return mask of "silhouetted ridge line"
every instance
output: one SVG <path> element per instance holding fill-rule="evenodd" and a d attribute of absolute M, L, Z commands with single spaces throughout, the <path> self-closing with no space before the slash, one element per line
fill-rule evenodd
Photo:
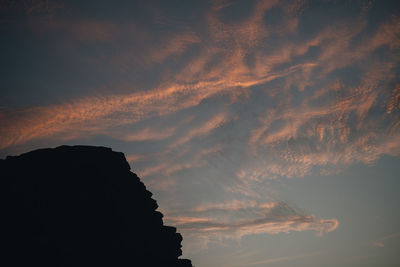
<path fill-rule="evenodd" d="M 4 160 L 0 159 L 1 193 L 3 197 L 2 219 L 4 223 L 1 241 L 4 247 L 1 266 L 151 266 L 192 267 L 191 261 L 177 258 L 182 254 L 181 247 L 182 236 L 176 232 L 176 227 L 163 226 L 162 213 L 156 211 L 158 206 L 152 195 L 136 175 L 132 173 L 123 153 L 113 151 L 109 148 L 88 146 L 61 146 L 53 149 L 40 149 L 17 156 L 9 156 Z"/>

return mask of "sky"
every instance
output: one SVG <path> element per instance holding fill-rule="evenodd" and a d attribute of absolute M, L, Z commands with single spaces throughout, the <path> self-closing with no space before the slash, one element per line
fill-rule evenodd
<path fill-rule="evenodd" d="M 400 3 L 396 1 L 261 0 L 169 1 L 115 1 L 1 0 L 0 5 L 0 71 L 0 158 L 44 147 L 79 144 L 105 146 L 124 153 L 133 170 L 143 181 L 158 203 L 166 224 L 176 226 L 183 237 L 183 257 L 190 258 L 196 267 L 297 266 L 400 266 L 400 232 L 400 193 Z"/>

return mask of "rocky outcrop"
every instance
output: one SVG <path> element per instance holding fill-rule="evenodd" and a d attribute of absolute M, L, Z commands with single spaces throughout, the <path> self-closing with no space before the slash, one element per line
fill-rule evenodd
<path fill-rule="evenodd" d="M 1 191 L 2 197 L 2 219 L 3 223 L 1 241 L 6 249 L 1 260 L 7 262 L 6 266 L 160 266 L 182 267 L 192 266 L 190 260 L 177 259 L 182 254 L 181 247 L 182 236 L 176 232 L 176 228 L 163 225 L 162 214 L 156 210 L 158 206 L 152 195 L 136 175 L 130 171 L 130 167 L 123 154 L 104 147 L 78 146 L 62 146 L 52 149 L 42 149 L 0 160 Z"/>

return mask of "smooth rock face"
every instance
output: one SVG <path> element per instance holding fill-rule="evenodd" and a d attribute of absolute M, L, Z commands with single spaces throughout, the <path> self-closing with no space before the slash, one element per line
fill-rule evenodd
<path fill-rule="evenodd" d="M 78 146 L 63 146 L 53 149 L 41 149 L 0 161 L 1 192 L 2 200 L 1 219 L 3 223 L 1 241 L 4 248 L 1 266 L 168 266 L 192 267 L 191 261 L 177 258 L 182 254 L 181 247 L 182 236 L 176 232 L 176 228 L 163 225 L 162 214 L 156 210 L 158 206 L 152 195 L 134 173 L 130 172 L 130 168 L 123 154 L 104 147 Z"/>

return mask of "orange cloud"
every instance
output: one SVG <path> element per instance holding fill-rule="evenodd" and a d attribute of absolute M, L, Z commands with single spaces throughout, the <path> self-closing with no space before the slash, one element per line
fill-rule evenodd
<path fill-rule="evenodd" d="M 223 151 L 223 147 L 220 145 L 216 145 L 218 146 L 208 148 L 204 148 L 193 151 L 188 149 L 181 149 L 177 151 L 173 150 L 171 151 L 171 148 L 161 151 L 152 155 L 153 160 L 151 165 L 143 168 L 139 168 L 138 172 L 140 176 L 144 178 L 156 174 L 170 176 L 175 173 L 187 169 L 198 168 L 203 166 L 208 163 L 208 158 L 213 154 L 219 153 Z M 157 159 L 163 163 L 152 163 L 157 162 Z M 191 155 L 187 155 L 190 151 Z M 172 158 L 171 153 L 174 155 Z"/>
<path fill-rule="evenodd" d="M 300 259 L 306 258 L 308 257 L 312 257 L 320 254 L 320 252 L 315 252 L 313 253 L 309 253 L 301 254 L 293 256 L 280 257 L 276 258 L 272 258 L 260 261 L 253 262 L 246 264 L 240 266 L 251 266 L 264 264 L 277 263 L 281 262 L 294 261 Z"/>
<path fill-rule="evenodd" d="M 387 89 L 383 90 L 379 89 L 386 80 L 393 78 L 393 64 L 372 65 L 366 70 L 358 86 L 352 87 L 345 87 L 340 81 L 318 90 L 310 97 L 304 97 L 301 103 L 292 107 L 290 98 L 281 98 L 279 104 L 274 108 L 267 108 L 265 115 L 259 117 L 259 126 L 252 130 L 249 139 L 250 149 L 255 156 L 260 153 L 266 157 L 266 161 L 259 164 L 264 167 L 253 170 L 259 173 L 258 178 L 267 179 L 274 178 L 278 175 L 290 177 L 303 176 L 309 172 L 313 166 L 340 165 L 339 164 L 347 165 L 357 162 L 372 163 L 383 154 L 396 155 L 400 150 L 399 134 L 393 121 L 394 117 L 387 117 L 397 100 L 396 88 L 391 94 Z M 337 95 L 339 91 L 344 97 L 330 98 L 329 102 L 316 105 L 315 98 L 320 98 L 332 93 Z M 381 119 L 371 119 L 369 115 L 372 109 L 380 109 Z M 384 111 L 379 103 L 381 98 L 389 99 Z M 305 144 L 305 140 L 313 144 L 314 148 Z M 388 129 L 388 131 L 376 131 L 381 127 Z M 264 155 L 268 149 L 268 155 Z M 253 176 L 247 173 L 247 177 Z"/>
<path fill-rule="evenodd" d="M 176 129 L 177 128 L 171 127 L 170 128 L 160 129 L 155 129 L 145 128 L 135 133 L 130 133 L 122 136 L 121 139 L 128 142 L 147 141 L 156 141 L 163 140 L 170 137 L 175 133 Z"/>
<path fill-rule="evenodd" d="M 397 84 L 395 88 L 392 90 L 389 102 L 387 106 L 387 108 L 386 113 L 389 114 L 395 111 L 396 110 L 400 109 L 400 84 Z"/>
<path fill-rule="evenodd" d="M 207 203 L 196 207 L 191 210 L 192 212 L 196 212 L 196 213 L 200 212 L 217 211 L 232 211 L 245 210 L 251 208 L 259 208 L 265 210 L 269 210 L 274 208 L 278 206 L 280 204 L 277 202 L 271 202 L 261 203 L 257 201 L 253 200 L 238 200 L 234 200 L 230 202 L 220 203 Z"/>
<path fill-rule="evenodd" d="M 222 113 L 215 115 L 215 116 L 198 127 L 193 129 L 190 129 L 184 136 L 173 143 L 172 143 L 171 147 L 174 147 L 179 146 L 188 142 L 194 138 L 208 135 L 217 128 L 221 126 L 228 121 L 228 117 L 226 113 Z"/>
<path fill-rule="evenodd" d="M 7 111 L 2 113 L 1 120 L 1 133 L 0 149 L 15 144 L 22 143 L 35 138 L 39 138 L 48 137 L 63 131 L 89 133 L 106 129 L 112 126 L 122 125 L 130 123 L 134 123 L 150 117 L 167 115 L 190 107 L 196 106 L 203 100 L 211 97 L 218 93 L 222 93 L 229 94 L 229 88 L 218 86 L 218 82 L 200 82 L 193 85 L 173 85 L 158 89 L 125 95 L 117 95 L 98 98 L 94 97 L 81 99 L 72 103 L 43 107 L 39 107 L 23 109 L 19 111 Z M 119 115 L 117 117 L 113 117 L 114 113 Z M 191 133 L 197 135 L 203 133 Z"/>
<path fill-rule="evenodd" d="M 206 28 L 201 34 L 186 30 L 166 37 L 150 38 L 144 30 L 134 29 L 134 36 L 149 47 L 141 57 L 151 73 L 154 63 L 163 63 L 172 58 L 182 60 L 176 70 L 166 70 L 158 86 L 144 90 L 132 89 L 133 93 L 82 98 L 63 104 L 0 111 L 0 149 L 42 138 L 57 138 L 62 141 L 98 134 L 113 134 L 113 127 L 141 122 L 143 129 L 114 136 L 128 142 L 163 141 L 159 151 L 151 155 L 130 155 L 129 161 L 140 160 L 139 176 L 163 175 L 169 179 L 149 180 L 153 187 L 164 191 L 176 185 L 176 180 L 169 176 L 180 171 L 206 166 L 213 155 L 222 152 L 228 145 L 218 143 L 212 137 L 224 135 L 219 129 L 237 115 L 234 122 L 243 123 L 243 135 L 233 137 L 246 144 L 232 149 L 246 156 L 244 161 L 232 167 L 238 181 L 226 186 L 223 190 L 259 199 L 263 196 L 256 190 L 264 180 L 307 175 L 314 167 L 345 166 L 357 162 L 372 163 L 384 154 L 397 156 L 400 152 L 399 91 L 398 87 L 387 89 L 389 83 L 396 80 L 400 26 L 398 16 L 394 16 L 381 25 L 371 34 L 365 31 L 368 25 L 365 15 L 341 21 L 333 21 L 330 26 L 318 30 L 303 40 L 298 38 L 299 15 L 306 6 L 305 1 L 286 2 L 272 1 L 258 1 L 247 16 L 231 23 L 225 22 L 222 11 L 235 2 L 217 1 L 205 16 Z M 235 232 L 239 235 L 258 231 L 268 233 L 323 229 L 324 232 L 336 225 L 334 220 L 328 221 L 295 214 L 282 222 L 277 219 L 260 221 L 228 222 L 202 217 L 203 226 L 194 226 L 193 231 L 214 232 Z M 89 42 L 112 42 L 116 37 L 131 31 L 131 26 L 83 19 L 74 23 L 55 22 L 52 29 L 67 31 L 74 40 Z M 193 126 L 179 128 L 173 115 L 198 106 L 212 97 L 222 107 L 206 121 Z M 244 207 L 256 210 L 274 209 L 276 205 L 250 201 L 199 206 L 194 212 L 207 212 L 213 209 L 236 212 Z M 265 24 L 265 14 L 274 7 L 282 7 L 286 15 L 279 27 Z M 133 51 L 127 50 L 110 59 L 111 65 L 121 68 L 124 62 L 133 61 Z M 151 125 L 151 118 L 162 118 L 168 121 L 168 127 L 160 129 Z M 354 67 L 358 75 L 351 85 L 346 81 L 347 67 Z M 389 59 L 384 63 L 371 54 L 378 49 L 385 49 Z M 207 137 L 214 146 L 198 148 L 194 141 Z M 234 110 L 242 102 L 248 105 L 250 115 Z M 264 114 L 252 113 L 254 105 L 263 106 Z M 314 49 L 316 55 L 307 55 Z M 187 52 L 195 47 L 195 53 Z"/>
<path fill-rule="evenodd" d="M 199 36 L 192 32 L 187 32 L 185 33 L 181 33 L 169 38 L 169 39 L 164 41 L 153 49 L 150 54 L 151 60 L 155 62 L 159 63 L 163 61 L 167 58 L 171 56 L 176 56 L 182 54 L 188 47 L 192 45 L 200 42 L 201 40 Z"/>
<path fill-rule="evenodd" d="M 374 34 L 365 35 L 360 42 L 353 42 L 355 37 L 364 32 L 367 25 L 365 16 L 337 22 L 302 41 L 282 41 L 276 46 L 267 46 L 269 38 L 278 31 L 264 22 L 265 12 L 281 4 L 277 1 L 259 1 L 247 17 L 232 23 L 226 23 L 221 15 L 225 7 L 235 3 L 222 1 L 215 4 L 214 9 L 205 15 L 210 36 L 204 36 L 188 31 L 177 33 L 158 43 L 150 45 L 148 62 L 162 62 L 171 56 L 181 55 L 194 44 L 201 44 L 198 54 L 191 57 L 173 77 L 156 88 L 134 93 L 99 97 L 89 97 L 58 105 L 0 111 L 0 149 L 41 138 L 58 138 L 64 141 L 94 134 L 112 132 L 111 127 L 140 122 L 150 118 L 166 116 L 197 106 L 206 99 L 223 96 L 231 97 L 232 101 L 247 101 L 236 96 L 250 96 L 261 87 L 271 101 L 277 104 L 275 108 L 265 107 L 265 114 L 258 117 L 258 126 L 247 129 L 250 154 L 258 159 L 259 166 L 243 166 L 244 178 L 239 178 L 244 184 L 233 186 L 230 190 L 247 194 L 256 194 L 243 180 L 250 180 L 256 184 L 265 179 L 275 179 L 279 176 L 303 176 L 310 172 L 314 166 L 347 165 L 356 162 L 371 163 L 383 154 L 397 155 L 400 145 L 398 129 L 400 124 L 396 118 L 399 95 L 397 91 L 392 91 L 382 116 L 391 126 L 387 128 L 368 116 L 370 111 L 379 108 L 379 102 L 386 92 L 382 87 L 383 81 L 396 78 L 393 69 L 396 65 L 396 57 L 390 62 L 383 63 L 367 60 L 372 51 L 382 47 L 394 50 L 400 46 L 398 35 L 400 29 L 397 15 L 380 25 Z M 217 114 L 204 124 L 189 129 L 182 137 L 175 126 L 160 130 L 147 126 L 136 132 L 119 136 L 126 141 L 166 141 L 169 150 L 173 149 L 213 133 L 230 119 L 226 113 Z M 77 40 L 110 41 L 123 30 L 112 23 L 85 20 L 69 24 L 72 36 Z M 179 161 L 168 161 L 169 165 L 155 162 L 153 166 L 142 167 L 143 177 L 158 173 L 170 175 L 182 170 L 204 166 L 207 162 L 198 155 Z M 363 75 L 359 85 L 349 86 L 339 78 L 319 86 L 329 73 L 354 64 L 359 65 Z M 305 6 L 303 2 L 284 3 L 283 9 L 287 14 L 283 24 L 291 25 L 284 32 L 289 39 L 297 28 L 297 16 Z M 314 58 L 299 62 L 294 60 L 307 54 L 315 46 L 321 50 Z M 294 93 L 292 88 L 296 88 L 301 92 L 298 104 L 293 104 Z M 327 95 L 330 99 L 321 105 L 315 105 L 316 100 L 322 101 Z M 269 82 L 283 80 L 280 86 L 271 86 Z M 250 56 L 254 58 L 251 65 L 245 60 Z M 249 120 L 240 114 L 239 120 Z M 67 25 L 60 22 L 59 28 Z"/>
<path fill-rule="evenodd" d="M 128 154 L 127 156 L 126 154 L 126 159 L 129 163 L 131 166 L 134 162 L 138 161 L 143 160 L 141 159 L 145 158 L 145 155 L 137 154 Z"/>
<path fill-rule="evenodd" d="M 256 203 L 252 201 L 235 201 L 231 203 L 208 204 L 195 208 L 190 212 L 196 216 L 173 216 L 167 215 L 166 220 L 177 226 L 184 234 L 202 237 L 223 235 L 224 237 L 239 238 L 246 235 L 257 234 L 266 234 L 288 233 L 294 231 L 305 231 L 310 230 L 317 231 L 320 235 L 324 232 L 330 232 L 336 229 L 339 223 L 336 219 L 331 219 L 327 220 L 319 219 L 312 215 L 307 215 L 297 211 L 293 208 L 281 202 L 263 203 Z M 246 220 L 239 215 L 241 210 L 246 210 Z M 230 218 L 236 218 L 233 220 L 224 216 L 227 212 L 235 214 Z M 213 218 L 202 215 L 213 210 Z M 214 212 L 218 212 L 216 216 Z"/>
<path fill-rule="evenodd" d="M 385 246 L 384 241 L 400 237 L 400 232 L 397 232 L 386 236 L 384 236 L 376 240 L 370 241 L 370 243 L 374 246 L 379 247 L 383 247 Z"/>

